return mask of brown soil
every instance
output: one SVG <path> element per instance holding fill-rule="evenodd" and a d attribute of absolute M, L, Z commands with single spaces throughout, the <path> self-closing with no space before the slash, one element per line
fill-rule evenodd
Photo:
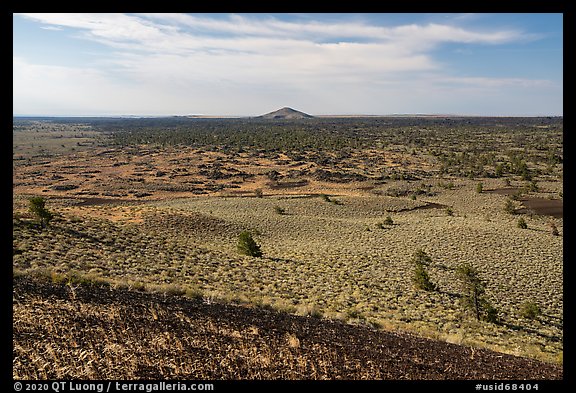
<path fill-rule="evenodd" d="M 276 312 L 265 309 L 214 303 L 180 297 L 85 285 L 71 290 L 69 286 L 28 277 L 14 277 L 13 286 L 13 377 L 19 379 L 57 378 L 104 379 L 138 379 L 142 378 L 189 379 L 389 379 L 445 380 L 563 379 L 562 367 L 482 349 L 477 349 L 390 332 L 376 331 L 369 328 Z"/>
<path fill-rule="evenodd" d="M 16 160 L 13 174 L 13 195 L 41 195 L 47 198 L 82 198 L 84 205 L 97 204 L 111 204 L 113 200 L 126 201 L 147 201 L 204 195 L 223 196 L 241 193 L 254 193 L 256 189 L 262 189 L 265 195 L 287 193 L 294 189 L 301 193 L 331 193 L 355 195 L 362 191 L 357 187 L 366 187 L 366 182 L 356 182 L 365 178 L 364 160 L 373 163 L 367 172 L 381 173 L 387 168 L 403 166 L 407 171 L 431 169 L 430 164 L 424 159 L 405 153 L 388 152 L 385 157 L 379 151 L 367 151 L 338 162 L 337 166 L 344 168 L 357 168 L 352 174 L 339 168 L 331 161 L 322 166 L 305 157 L 300 161 L 294 161 L 280 154 L 274 159 L 252 155 L 247 153 L 236 154 L 205 151 L 189 147 L 154 149 L 138 146 L 120 150 L 99 147 L 60 156 L 56 155 L 47 160 L 42 157 L 31 157 L 30 161 Z M 282 175 L 272 183 L 267 175 L 270 170 Z"/>
<path fill-rule="evenodd" d="M 76 206 L 82 206 L 105 205 L 116 205 L 126 203 L 130 204 L 134 204 L 143 203 L 144 201 L 132 199 L 112 198 L 87 197 L 67 196 L 51 196 L 47 199 L 57 199 L 55 200 L 61 199 L 69 201 L 71 205 Z"/>
<path fill-rule="evenodd" d="M 426 202 L 426 204 L 421 206 L 417 206 L 412 208 L 402 208 L 398 210 L 394 211 L 396 212 L 400 212 L 417 210 L 436 209 L 444 209 L 449 207 L 449 206 L 442 204 L 431 202 Z M 392 211 L 394 210 L 389 210 Z"/>
<path fill-rule="evenodd" d="M 520 213 L 530 213 L 531 211 L 538 215 L 545 215 L 554 217 L 559 218 L 563 218 L 563 200 L 551 199 L 538 198 L 532 197 L 525 197 L 520 199 L 525 207 L 517 211 Z"/>
<path fill-rule="evenodd" d="M 559 218 L 563 218 L 563 200 L 559 199 L 549 199 L 526 196 L 519 198 L 519 199 L 525 207 L 516 211 L 519 213 L 524 214 L 533 212 L 534 214 L 541 215 L 545 215 Z M 519 191 L 519 188 L 510 187 L 508 188 L 502 188 L 491 190 L 487 190 L 486 192 L 504 195 L 512 195 Z"/>

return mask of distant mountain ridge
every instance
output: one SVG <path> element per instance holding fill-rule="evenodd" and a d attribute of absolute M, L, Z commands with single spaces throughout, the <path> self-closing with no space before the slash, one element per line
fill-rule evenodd
<path fill-rule="evenodd" d="M 283 108 L 257 117 L 255 118 L 264 119 L 296 119 L 313 118 L 314 116 L 305 113 L 288 107 L 283 107 Z"/>

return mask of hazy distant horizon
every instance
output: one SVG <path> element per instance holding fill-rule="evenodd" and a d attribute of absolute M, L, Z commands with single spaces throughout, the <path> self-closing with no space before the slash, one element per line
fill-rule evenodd
<path fill-rule="evenodd" d="M 253 118 L 262 115 L 215 115 L 193 114 L 186 114 L 182 115 L 176 114 L 154 115 L 134 115 L 128 114 L 124 115 L 120 114 L 112 115 L 65 115 L 23 114 L 13 114 L 13 118 L 124 118 L 128 119 L 133 118 L 165 118 L 169 117 L 212 118 Z M 526 117 L 563 117 L 563 114 L 557 115 L 548 114 L 534 115 L 483 115 L 465 114 L 443 113 L 403 113 L 381 114 L 362 114 L 345 113 L 341 114 L 311 114 L 315 118 L 332 117 L 419 117 L 517 117 L 521 118 Z"/>
<path fill-rule="evenodd" d="M 559 13 L 445 14 L 81 14 L 13 14 L 13 112 L 15 116 L 98 117 L 138 116 L 143 117 L 190 116 L 241 117 L 258 116 L 286 106 L 317 116 L 373 116 L 450 114 L 454 116 L 563 116 L 563 15 Z"/>

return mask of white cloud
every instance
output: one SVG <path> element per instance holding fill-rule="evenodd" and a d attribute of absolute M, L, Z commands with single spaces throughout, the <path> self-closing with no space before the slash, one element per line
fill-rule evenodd
<path fill-rule="evenodd" d="M 86 37 L 114 46 L 131 43 L 138 45 L 138 49 L 165 52 L 181 51 L 187 52 L 191 49 L 214 47 L 228 49 L 235 45 L 248 48 L 273 50 L 278 44 L 282 47 L 296 43 L 320 43 L 327 39 L 342 39 L 348 42 L 368 42 L 429 51 L 433 45 L 444 42 L 478 43 L 495 44 L 517 40 L 524 36 L 521 32 L 510 30 L 491 32 L 470 31 L 459 27 L 438 24 L 418 25 L 414 24 L 392 27 L 375 26 L 357 22 L 353 23 L 303 22 L 288 22 L 269 17 L 250 18 L 239 15 L 232 15 L 227 18 L 215 18 L 185 14 L 143 14 L 137 15 L 115 14 L 20 14 L 25 17 L 52 26 L 77 28 L 85 31 Z"/>
<path fill-rule="evenodd" d="M 22 58 L 14 58 L 14 112 L 31 112 L 25 106 L 45 101 L 47 109 L 82 112 L 97 108 L 100 113 L 167 114 L 184 113 L 229 114 L 260 114 L 262 105 L 269 107 L 273 101 L 284 107 L 287 100 L 304 109 L 298 102 L 305 102 L 313 108 L 323 101 L 339 108 L 350 107 L 343 112 L 391 113 L 385 108 L 422 97 L 433 101 L 435 91 L 474 89 L 485 91 L 509 88 L 530 89 L 547 86 L 548 81 L 517 78 L 452 77 L 445 75 L 440 64 L 434 60 L 434 50 L 443 43 L 482 44 L 494 45 L 524 39 L 529 35 L 515 30 L 475 31 L 445 24 L 407 25 L 391 27 L 373 25 L 361 22 L 336 23 L 315 21 L 293 22 L 270 17 L 250 17 L 239 15 L 215 18 L 202 15 L 174 14 L 21 14 L 25 18 L 39 22 L 46 29 L 73 29 L 75 37 L 92 40 L 112 48 L 107 58 L 98 60 L 107 67 L 70 67 L 36 64 Z M 372 110 L 359 108 L 367 103 Z"/>
<path fill-rule="evenodd" d="M 53 31 L 62 31 L 63 29 L 63 28 L 55 26 L 40 26 L 41 29 Z"/>
<path fill-rule="evenodd" d="M 126 40 L 143 41 L 157 38 L 162 34 L 157 26 L 151 24 L 140 18 L 124 14 L 117 14 L 67 13 L 63 14 L 55 13 L 38 13 L 36 14 L 24 13 L 18 15 L 49 25 L 84 29 L 90 36 L 100 38 L 112 40 Z"/>

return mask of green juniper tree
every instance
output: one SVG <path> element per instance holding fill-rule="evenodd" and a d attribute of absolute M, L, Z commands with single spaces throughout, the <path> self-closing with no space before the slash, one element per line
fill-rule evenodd
<path fill-rule="evenodd" d="M 38 220 L 42 228 L 48 227 L 49 222 L 53 219 L 53 215 L 45 206 L 45 202 L 44 198 L 38 196 L 36 197 L 31 197 L 29 200 L 29 208 L 30 212 L 34 214 Z"/>
<path fill-rule="evenodd" d="M 240 253 L 244 255 L 256 257 L 260 257 L 263 255 L 259 245 L 254 241 L 250 232 L 245 230 L 240 233 L 237 248 Z"/>
<path fill-rule="evenodd" d="M 419 289 L 429 291 L 434 291 L 438 288 L 431 280 L 426 270 L 425 266 L 431 262 L 431 258 L 422 250 L 418 249 L 415 254 L 413 258 L 414 265 L 413 280 L 414 285 Z"/>
<path fill-rule="evenodd" d="M 479 276 L 478 270 L 469 264 L 464 264 L 457 269 L 457 272 L 460 279 L 463 291 L 462 299 L 465 306 L 473 312 L 477 320 L 483 320 L 489 322 L 496 322 L 498 311 L 484 296 L 486 287 L 486 284 Z"/>

